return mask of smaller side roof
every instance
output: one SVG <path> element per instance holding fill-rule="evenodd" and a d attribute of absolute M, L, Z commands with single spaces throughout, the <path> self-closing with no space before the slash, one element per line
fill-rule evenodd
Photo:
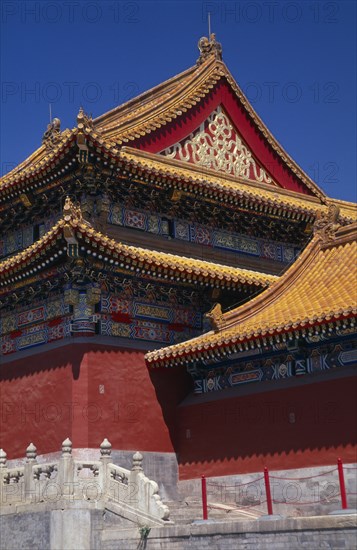
<path fill-rule="evenodd" d="M 75 207 L 68 197 L 64 207 L 64 217 L 47 233 L 35 243 L 23 251 L 0 263 L 0 285 L 4 287 L 6 281 L 16 279 L 21 272 L 23 278 L 31 265 L 37 261 L 41 263 L 45 250 L 54 246 L 57 240 L 63 236 L 68 242 L 80 242 L 89 250 L 94 248 L 93 257 L 127 269 L 145 272 L 164 279 L 171 279 L 186 282 L 198 282 L 233 286 L 245 284 L 263 288 L 277 280 L 276 276 L 245 269 L 232 267 L 209 262 L 127 245 L 109 238 L 92 228 L 88 223 L 83 220 L 79 207 Z M 46 267 L 49 263 L 42 263 L 42 268 Z"/>
<path fill-rule="evenodd" d="M 321 223 L 317 228 L 315 236 L 303 253 L 286 273 L 267 290 L 246 304 L 222 315 L 213 311 L 213 319 L 216 325 L 216 329 L 194 339 L 172 346 L 148 353 L 145 358 L 150 366 L 165 366 L 188 359 L 197 358 L 202 354 L 218 348 L 226 348 L 242 342 L 263 341 L 273 335 L 277 335 L 343 319 L 356 316 L 357 312 L 357 223 L 337 228 L 331 220 L 328 224 Z"/>

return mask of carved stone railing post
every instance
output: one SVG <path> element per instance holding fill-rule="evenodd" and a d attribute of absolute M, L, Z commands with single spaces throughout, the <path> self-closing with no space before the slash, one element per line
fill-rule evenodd
<path fill-rule="evenodd" d="M 14 506 L 25 504 L 33 506 L 47 501 L 56 502 L 55 509 L 65 509 L 74 498 L 83 501 L 100 501 L 100 506 L 107 506 L 131 521 L 147 521 L 149 525 L 161 525 L 169 520 L 169 509 L 162 502 L 158 492 L 158 486 L 156 482 L 147 478 L 143 470 L 143 455 L 139 452 L 134 453 L 131 471 L 111 462 L 112 444 L 105 438 L 100 446 L 100 460 L 78 458 L 74 459 L 72 455 L 72 442 L 67 438 L 62 444 L 61 457 L 57 460 L 49 462 L 37 463 L 37 450 L 34 444 L 30 443 L 26 450 L 26 462 L 22 465 L 8 468 L 6 452 L 0 449 L 0 505 L 5 507 L 12 506 L 11 510 L 15 510 Z"/>
<path fill-rule="evenodd" d="M 3 496 L 4 488 L 4 476 L 7 472 L 7 453 L 2 449 L 0 449 L 0 505 L 4 504 Z"/>
<path fill-rule="evenodd" d="M 133 465 L 130 474 L 130 484 L 132 484 L 132 493 L 136 498 L 130 503 L 135 505 L 138 510 L 153 517 L 158 517 L 164 521 L 169 519 L 169 508 L 163 504 L 158 491 L 158 486 L 156 482 L 147 478 L 144 473 L 142 465 L 143 461 L 143 457 L 140 452 L 136 452 L 133 456 Z"/>
<path fill-rule="evenodd" d="M 29 500 L 32 501 L 36 499 L 35 490 L 34 478 L 33 471 L 33 465 L 37 464 L 37 450 L 34 444 L 30 443 L 26 450 L 26 462 L 24 466 L 24 497 L 25 501 Z"/>
<path fill-rule="evenodd" d="M 59 458 L 58 476 L 58 480 L 59 488 L 63 497 L 68 498 L 72 496 L 74 492 L 74 462 L 72 456 L 72 443 L 69 438 L 68 438 L 63 441 L 62 446 L 62 452 L 60 460 Z"/>
<path fill-rule="evenodd" d="M 101 488 L 103 492 L 103 496 L 107 494 L 109 485 L 110 479 L 108 468 L 108 464 L 110 463 L 111 459 L 111 452 L 112 446 L 106 437 L 100 445 L 100 460 L 102 465 L 101 472 L 102 474 L 100 478 Z"/>
<path fill-rule="evenodd" d="M 137 451 L 133 456 L 133 459 L 132 472 L 142 472 L 143 470 L 142 464 L 143 460 L 143 457 L 140 452 Z"/>
<path fill-rule="evenodd" d="M 143 461 L 143 455 L 137 451 L 133 456 L 132 466 L 130 474 L 130 482 L 129 480 L 130 488 L 131 500 L 130 504 L 139 507 L 141 502 L 142 497 L 141 492 L 141 486 L 139 478 L 141 473 L 143 475 L 143 469 L 142 465 Z"/>

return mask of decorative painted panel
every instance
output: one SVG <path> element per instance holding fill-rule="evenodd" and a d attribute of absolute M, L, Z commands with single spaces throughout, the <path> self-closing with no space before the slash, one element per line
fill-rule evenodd
<path fill-rule="evenodd" d="M 334 368 L 357 364 L 357 354 L 356 341 L 345 341 L 338 344 L 325 345 L 318 348 L 310 348 L 307 357 L 302 357 L 297 353 L 287 353 L 267 359 L 262 358 L 231 363 L 226 367 L 205 368 L 197 366 L 189 370 L 194 379 L 194 393 L 206 393 L 258 382 L 279 380 L 291 377 L 296 377 Z"/>
<path fill-rule="evenodd" d="M 208 228 L 203 226 L 197 226 L 184 222 L 174 220 L 174 236 L 179 239 L 194 242 L 203 245 L 208 245 L 226 250 L 270 259 L 281 262 L 288 263 L 292 262 L 295 257 L 298 253 L 299 249 L 293 246 L 280 243 L 265 241 L 262 239 L 256 239 L 230 232 Z"/>
<path fill-rule="evenodd" d="M 182 306 L 175 303 L 164 306 L 156 302 L 153 294 L 149 288 L 145 296 L 143 291 L 141 301 L 135 299 L 131 300 L 121 298 L 121 296 L 104 293 L 101 298 L 101 313 L 111 313 L 115 321 L 119 316 L 121 321 L 126 320 L 130 322 L 132 318 L 143 319 L 147 319 L 164 323 L 170 323 L 178 326 L 181 325 L 185 327 L 200 329 L 202 326 L 202 314 L 194 307 Z"/>
<path fill-rule="evenodd" d="M 134 296 L 130 301 L 123 292 L 122 295 L 103 294 L 101 300 L 101 317 L 100 330 L 101 334 L 151 341 L 155 341 L 167 344 L 178 342 L 195 336 L 202 330 L 202 314 L 194 307 L 182 306 L 175 303 L 162 304 L 157 302 L 157 297 L 151 288 L 141 289 L 141 299 L 137 300 Z"/>
<path fill-rule="evenodd" d="M 70 336 L 70 320 L 67 318 L 61 319 L 54 326 L 51 321 L 26 328 L 22 330 L 15 331 L 0 338 L 0 355 L 6 355 L 50 342 L 62 339 L 66 337 Z"/>
<path fill-rule="evenodd" d="M 70 322 L 68 318 L 69 310 L 68 306 L 66 306 L 62 297 L 58 297 L 49 301 L 45 304 L 40 305 L 23 311 L 19 311 L 0 316 L 0 355 L 4 355 L 60 339 L 70 335 Z"/>
<path fill-rule="evenodd" d="M 166 235 L 168 232 L 168 228 L 160 217 L 144 211 L 129 209 L 117 204 L 110 204 L 107 221 L 115 225 L 120 225 L 146 231 L 157 234 L 162 234 Z"/>
<path fill-rule="evenodd" d="M 66 306 L 62 297 L 58 297 L 58 298 L 50 300 L 46 303 L 23 311 L 16 311 L 10 314 L 0 315 L 0 334 L 3 335 L 16 330 L 21 330 L 30 325 L 37 324 L 57 317 L 61 317 L 69 313 L 68 305 Z"/>
<path fill-rule="evenodd" d="M 295 257 L 300 251 L 300 249 L 289 244 L 273 242 L 262 239 L 254 238 L 236 233 L 220 230 L 197 224 L 191 224 L 182 220 L 172 220 L 172 236 L 178 239 L 206 246 L 210 246 L 238 253 L 246 254 L 273 260 L 285 263 L 291 263 Z M 169 225 L 167 221 L 159 216 L 150 214 L 139 210 L 130 210 L 118 205 L 112 204 L 109 209 L 108 218 L 109 223 L 131 227 L 153 233 L 167 236 L 169 233 Z"/>
<path fill-rule="evenodd" d="M 174 289 L 167 289 L 122 279 L 120 286 L 120 294 L 92 292 L 100 288 L 89 285 L 81 286 L 70 286 L 64 290 L 64 294 L 45 303 L 37 303 L 30 309 L 22 310 L 0 316 L 0 354 L 5 355 L 81 333 L 92 334 L 99 333 L 103 335 L 155 342 L 166 345 L 183 341 L 196 336 L 202 331 L 202 314 L 198 306 L 196 294 Z"/>
<path fill-rule="evenodd" d="M 33 244 L 34 240 L 34 226 L 28 226 L 6 234 L 0 239 L 0 257 L 6 256 L 14 253 Z M 55 216 L 52 216 L 45 220 L 39 226 L 39 238 L 49 231 L 58 220 L 60 215 Z"/>

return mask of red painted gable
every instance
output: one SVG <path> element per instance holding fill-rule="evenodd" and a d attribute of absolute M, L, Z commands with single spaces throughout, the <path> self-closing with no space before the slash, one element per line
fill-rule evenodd
<path fill-rule="evenodd" d="M 153 132 L 142 137 L 130 144 L 134 147 L 148 152 L 159 153 L 183 140 L 203 124 L 217 107 L 222 107 L 244 142 L 253 154 L 257 162 L 275 181 L 282 188 L 305 194 L 312 194 L 309 188 L 298 178 L 294 174 L 276 153 L 249 116 L 235 93 L 225 79 L 221 80 L 212 90 L 210 94 L 204 98 L 194 107 L 171 122 Z"/>

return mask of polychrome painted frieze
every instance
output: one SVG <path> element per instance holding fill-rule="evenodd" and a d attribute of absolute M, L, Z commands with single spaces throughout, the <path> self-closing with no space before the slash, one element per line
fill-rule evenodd
<path fill-rule="evenodd" d="M 292 262 L 301 249 L 293 245 L 273 242 L 213 228 L 180 220 L 172 220 L 172 230 L 170 234 L 168 221 L 158 216 L 143 211 L 127 209 L 121 205 L 112 204 L 109 209 L 108 218 L 108 222 L 114 224 L 137 229 L 165 236 L 170 236 L 182 240 L 206 246 L 227 250 L 241 254 L 245 254 L 286 263 Z"/>
<path fill-rule="evenodd" d="M 194 392 L 197 394 L 238 387 L 249 384 L 253 384 L 266 381 L 275 381 L 325 371 L 339 367 L 357 365 L 357 341 L 350 340 L 328 346 L 311 348 L 305 357 L 298 353 L 286 353 L 267 359 L 261 358 L 237 362 L 233 361 L 224 367 L 202 368 L 202 366 L 190 367 L 189 371 L 194 379 Z"/>
<path fill-rule="evenodd" d="M 99 285 L 71 285 L 64 289 L 63 295 L 30 308 L 17 310 L 0 315 L 0 354 L 5 355 L 76 335 L 101 335 L 168 344 L 178 343 L 196 336 L 202 332 L 202 314 L 197 302 L 198 297 L 188 293 L 186 299 L 183 292 L 170 292 L 161 287 L 156 289 L 149 285 L 134 284 L 128 280 L 124 280 L 117 294 L 101 291 Z"/>
<path fill-rule="evenodd" d="M 35 232 L 35 226 L 31 226 L 20 228 L 15 231 L 10 232 L 0 237 L 0 257 L 4 257 L 15 253 L 30 246 L 37 238 L 41 238 L 46 232 L 48 232 L 59 219 L 59 215 L 57 216 L 53 216 L 38 224 L 34 224 L 38 226 L 38 236 Z"/>

